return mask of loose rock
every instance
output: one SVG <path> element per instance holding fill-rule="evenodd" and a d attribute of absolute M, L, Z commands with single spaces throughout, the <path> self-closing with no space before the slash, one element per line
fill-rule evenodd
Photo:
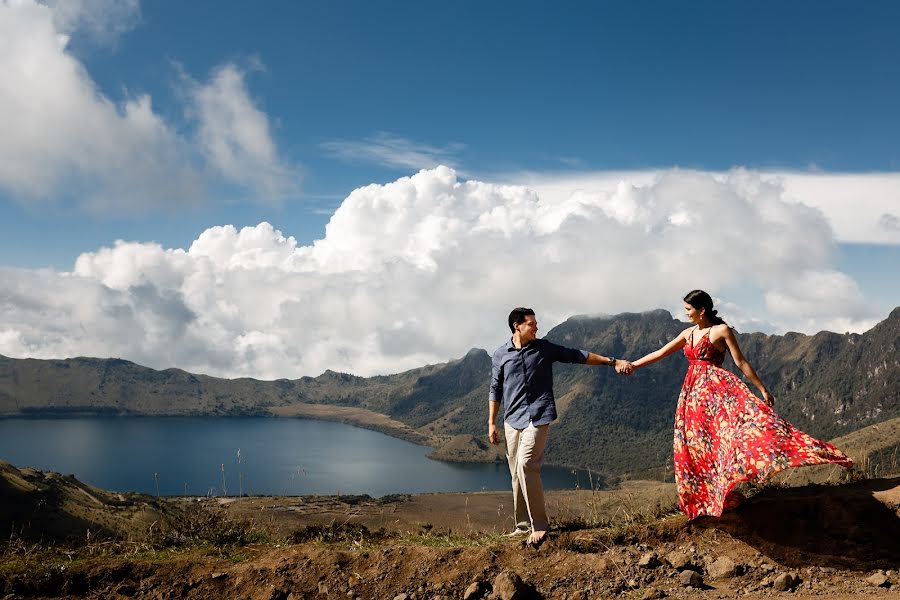
<path fill-rule="evenodd" d="M 691 558 L 688 553 L 679 551 L 673 551 L 666 555 L 666 560 L 674 569 L 681 571 L 691 566 Z"/>
<path fill-rule="evenodd" d="M 773 583 L 773 589 L 777 591 L 787 591 L 792 589 L 798 585 L 801 582 L 800 577 L 793 573 L 782 573 L 776 577 Z"/>
<path fill-rule="evenodd" d="M 690 569 L 686 569 L 680 573 L 679 578 L 680 583 L 684 586 L 698 587 L 698 588 L 703 586 L 703 577 L 697 572 Z"/>
<path fill-rule="evenodd" d="M 662 589 L 656 588 L 648 588 L 642 596 L 642 600 L 659 600 L 666 597 L 666 593 Z"/>
<path fill-rule="evenodd" d="M 495 595 L 502 600 L 517 600 L 524 599 L 527 594 L 527 589 L 523 581 L 519 575 L 511 571 L 505 571 L 498 574 L 493 583 L 493 590 Z"/>
<path fill-rule="evenodd" d="M 722 579 L 731 578 L 736 576 L 738 568 L 734 561 L 730 558 L 726 556 L 720 557 L 711 564 L 708 569 L 708 573 L 712 578 Z"/>
<path fill-rule="evenodd" d="M 887 576 L 883 573 L 875 573 L 875 574 L 867 578 L 866 582 L 873 586 L 878 587 L 882 587 L 887 588 L 891 586 L 890 582 Z"/>
<path fill-rule="evenodd" d="M 658 555 L 654 552 L 648 552 L 641 557 L 638 562 L 638 567 L 650 569 L 655 568 L 661 564 L 659 560 Z"/>
<path fill-rule="evenodd" d="M 463 596 L 463 600 L 475 600 L 485 595 L 487 586 L 483 582 L 477 581 L 473 581 L 466 589 Z"/>

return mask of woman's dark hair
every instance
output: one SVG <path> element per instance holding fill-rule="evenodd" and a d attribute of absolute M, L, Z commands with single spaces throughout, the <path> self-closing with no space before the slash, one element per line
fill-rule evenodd
<path fill-rule="evenodd" d="M 526 319 L 527 316 L 534 316 L 535 312 L 531 308 L 517 307 L 512 310 L 509 315 L 508 320 L 509 327 L 512 333 L 516 332 L 514 325 L 523 323 Z"/>
<path fill-rule="evenodd" d="M 717 315 L 717 311 L 713 307 L 713 301 L 710 295 L 706 292 L 702 290 L 693 290 L 686 295 L 683 300 L 698 310 L 705 309 L 705 316 L 713 325 L 724 324 L 728 325 L 722 318 Z"/>

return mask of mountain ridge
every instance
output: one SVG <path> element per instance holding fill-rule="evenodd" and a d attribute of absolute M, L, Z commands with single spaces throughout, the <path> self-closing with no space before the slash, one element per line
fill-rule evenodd
<path fill-rule="evenodd" d="M 328 370 L 316 377 L 268 380 L 250 378 L 224 379 L 173 368 L 158 371 L 123 359 L 76 358 L 60 360 L 16 359 L 0 356 L 0 416 L 92 415 L 215 416 L 268 415 L 303 405 L 328 405 L 384 415 L 404 428 L 368 423 L 364 417 L 352 422 L 432 445 L 453 447 L 453 453 L 434 456 L 461 460 L 498 460 L 497 451 L 476 442 L 484 436 L 490 356 L 484 349 L 473 348 L 456 360 L 368 378 Z M 863 334 L 820 332 L 812 336 L 788 331 L 785 335 L 737 334 L 743 351 L 775 395 L 779 414 L 814 436 L 829 439 L 900 415 L 900 353 L 900 306 L 883 321 Z M 671 471 L 671 428 L 675 402 L 685 373 L 684 361 L 670 358 L 650 366 L 629 377 L 619 377 L 610 368 L 560 364 L 554 368 L 555 390 L 561 412 L 547 452 L 547 463 L 594 469 L 611 475 L 664 476 Z M 661 346 L 689 326 L 661 308 L 653 311 L 604 316 L 575 315 L 549 331 L 545 337 L 558 343 L 619 357 L 636 358 Z"/>

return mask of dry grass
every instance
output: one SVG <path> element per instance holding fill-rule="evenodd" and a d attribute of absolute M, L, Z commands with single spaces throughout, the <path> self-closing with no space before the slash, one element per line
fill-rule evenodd
<path fill-rule="evenodd" d="M 0 546 L 0 575 L 19 572 L 45 571 L 55 565 L 61 568 L 89 560 L 109 557 L 139 561 L 155 561 L 179 554 L 199 553 L 208 556 L 231 558 L 240 555 L 240 549 L 251 544 L 275 544 L 289 541 L 274 535 L 271 529 L 251 519 L 232 519 L 222 510 L 200 505 L 170 506 L 167 522 L 151 522 L 146 533 L 136 540 L 123 537 L 104 538 L 90 535 L 52 542 L 26 540 L 14 534 Z"/>
<path fill-rule="evenodd" d="M 291 542 L 296 543 L 314 542 L 326 544 L 332 544 L 349 545 L 357 547 L 376 544 L 393 536 L 381 529 L 374 531 L 369 530 L 365 525 L 354 523 L 344 523 L 332 522 L 331 524 L 325 525 L 316 524 L 307 526 L 297 530 L 291 535 Z"/>
<path fill-rule="evenodd" d="M 403 545 L 443 548 L 477 547 L 508 542 L 508 538 L 500 534 L 493 533 L 473 532 L 467 533 L 448 531 L 437 531 L 431 530 L 418 533 L 411 532 L 399 535 L 398 540 Z"/>
<path fill-rule="evenodd" d="M 811 484 L 838 484 L 867 479 L 883 478 L 900 475 L 900 418 L 895 418 L 856 431 L 831 441 L 837 448 L 843 451 L 855 461 L 853 469 L 849 471 L 836 465 L 824 465 L 786 470 L 772 477 L 768 485 L 783 485 L 795 487 Z"/>
<path fill-rule="evenodd" d="M 562 530 L 597 528 L 643 523 L 677 511 L 677 500 L 673 484 L 648 481 L 634 481 L 625 483 L 617 490 L 594 490 L 568 493 L 557 496 L 555 510 L 557 527 Z"/>

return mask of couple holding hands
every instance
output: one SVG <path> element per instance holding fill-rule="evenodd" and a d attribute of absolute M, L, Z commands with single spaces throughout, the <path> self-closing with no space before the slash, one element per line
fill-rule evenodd
<path fill-rule="evenodd" d="M 538 549 L 547 538 L 549 527 L 540 474 L 550 423 L 557 418 L 552 385 L 552 363 L 558 362 L 613 366 L 619 374 L 628 374 L 683 349 L 689 365 L 676 408 L 674 435 L 674 470 L 680 509 L 691 519 L 705 515 L 720 516 L 726 508 L 733 508 L 742 498 L 733 488 L 737 483 L 764 478 L 788 467 L 833 463 L 852 468 L 852 460 L 831 444 L 812 438 L 780 418 L 773 410 L 774 399 L 742 353 L 733 330 L 717 315 L 711 296 L 702 290 L 693 290 L 684 297 L 684 310 L 691 325 L 661 348 L 633 362 L 565 347 L 537 337 L 538 326 L 533 309 L 515 308 L 507 319 L 513 336 L 493 353 L 490 385 L 488 435 L 492 444 L 501 442 L 496 420 L 502 405 L 504 430 L 512 482 L 516 528 L 510 535 L 528 535 L 527 545 Z M 763 399 L 757 398 L 737 376 L 721 367 L 727 350 L 736 366 L 759 391 Z"/>

